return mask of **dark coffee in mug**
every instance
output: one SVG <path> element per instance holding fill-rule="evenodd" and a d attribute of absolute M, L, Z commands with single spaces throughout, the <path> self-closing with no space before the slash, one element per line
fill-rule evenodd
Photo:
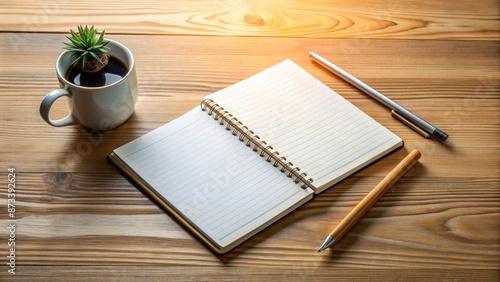
<path fill-rule="evenodd" d="M 124 77 L 128 73 L 128 69 L 125 64 L 118 59 L 113 56 L 110 56 L 108 64 L 101 70 L 97 72 L 93 73 L 89 73 L 83 72 L 77 67 L 73 65 L 69 67 L 66 73 L 65 78 L 71 83 L 78 86 L 89 87 L 99 87 L 109 85 L 114 83 L 118 81 Z"/>

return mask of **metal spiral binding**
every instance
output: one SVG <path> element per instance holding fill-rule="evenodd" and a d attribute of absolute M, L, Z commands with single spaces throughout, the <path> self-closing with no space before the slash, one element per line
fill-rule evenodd
<path fill-rule="evenodd" d="M 266 161 L 270 163 L 274 161 L 273 166 L 279 168 L 281 172 L 286 173 L 287 177 L 294 178 L 294 183 L 302 183 L 301 187 L 305 188 L 309 187 L 313 189 L 317 188 L 312 184 L 313 180 L 312 178 L 306 179 L 308 174 L 304 172 L 302 174 L 299 167 L 294 167 L 292 162 L 287 162 L 286 157 L 280 155 L 279 151 L 273 151 L 273 147 L 269 145 L 256 134 L 235 117 L 211 99 L 206 99 L 201 102 L 201 110 L 205 112 L 208 108 L 208 115 L 213 116 L 213 120 L 219 120 L 220 118 L 219 125 L 225 125 L 225 130 L 232 131 L 232 135 L 237 136 L 239 141 L 243 142 L 246 140 L 246 146 L 249 147 L 263 158 L 267 155 Z"/>

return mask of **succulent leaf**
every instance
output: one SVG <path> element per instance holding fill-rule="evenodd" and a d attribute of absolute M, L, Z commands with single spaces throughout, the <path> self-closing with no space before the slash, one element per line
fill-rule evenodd
<path fill-rule="evenodd" d="M 102 61 L 100 57 L 95 54 L 96 53 L 91 52 L 90 55 L 100 63 L 102 63 Z"/>
<path fill-rule="evenodd" d="M 104 41 L 105 30 L 102 31 L 98 37 L 97 35 L 97 30 L 94 26 L 90 27 L 86 26 L 84 27 L 80 25 L 77 28 L 78 33 L 70 29 L 70 36 L 65 37 L 71 42 L 63 42 L 66 46 L 65 49 L 69 50 L 74 58 L 73 64 L 78 64 L 81 62 L 83 67 L 85 66 L 88 60 L 96 59 L 100 63 L 102 63 L 100 56 L 102 54 L 107 54 L 109 51 L 109 47 L 107 47 L 109 41 Z"/>

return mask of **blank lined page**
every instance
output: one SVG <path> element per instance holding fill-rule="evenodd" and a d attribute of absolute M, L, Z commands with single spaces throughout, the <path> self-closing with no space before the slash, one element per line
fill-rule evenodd
<path fill-rule="evenodd" d="M 198 107 L 169 123 L 115 150 L 114 155 L 171 208 L 223 251 L 227 251 L 310 199 L 314 192 L 318 193 L 402 145 L 402 140 L 291 61 L 287 60 L 249 78 L 208 96 L 248 127 L 289 162 L 313 178 L 316 191 L 302 188 L 278 168 L 247 146 L 211 116 Z"/>
<path fill-rule="evenodd" d="M 240 141 L 210 116 L 197 107 L 179 118 L 113 151 L 122 161 L 166 202 L 213 242 L 222 248 L 249 237 L 311 197 L 312 193 L 311 189 L 303 189 Z"/>
<path fill-rule="evenodd" d="M 290 60 L 286 60 L 250 78 L 208 96 L 250 128 L 289 161 L 313 178 L 318 193 L 402 145 L 401 139 Z"/>

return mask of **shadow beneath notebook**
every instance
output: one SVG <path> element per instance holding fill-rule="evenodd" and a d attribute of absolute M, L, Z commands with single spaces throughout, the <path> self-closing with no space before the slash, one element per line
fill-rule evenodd
<path fill-rule="evenodd" d="M 232 260 L 241 256 L 251 256 L 258 260 L 265 260 L 271 257 L 277 257 L 293 255 L 294 256 L 299 253 L 308 252 L 313 256 L 316 254 L 317 244 L 321 243 L 325 235 L 318 232 L 321 228 L 331 212 L 332 208 L 336 206 L 338 202 L 344 201 L 342 195 L 347 194 L 349 190 L 358 185 L 362 182 L 362 178 L 354 176 L 346 179 L 316 196 L 313 200 L 308 202 L 241 244 L 231 251 L 225 254 L 217 256 L 220 261 L 225 264 L 229 264 Z M 305 259 L 300 256 L 300 260 Z"/>

